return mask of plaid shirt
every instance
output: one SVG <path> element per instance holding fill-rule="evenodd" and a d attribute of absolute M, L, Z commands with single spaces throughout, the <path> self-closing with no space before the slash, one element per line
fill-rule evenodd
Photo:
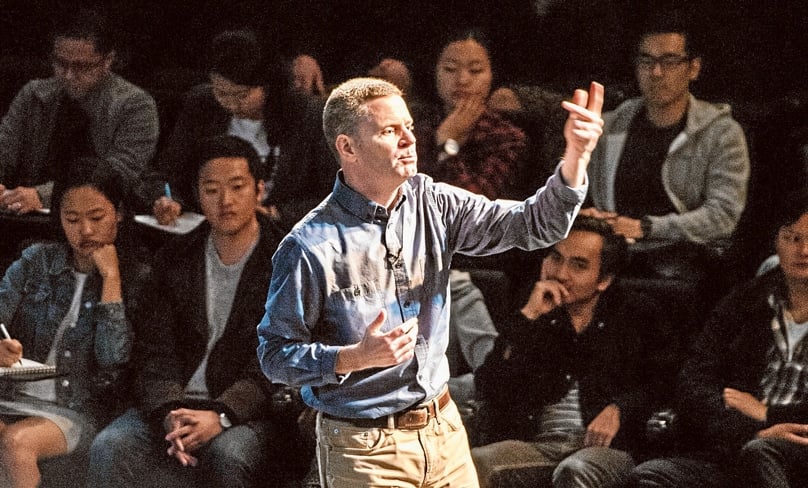
<path fill-rule="evenodd" d="M 767 355 L 768 366 L 761 380 L 760 389 L 762 396 L 761 401 L 767 405 L 785 405 L 805 402 L 808 397 L 808 339 L 806 334 L 795 344 L 789 344 L 789 330 L 798 326 L 786 306 L 786 300 L 773 294 L 769 298 L 769 303 L 775 312 L 771 325 L 774 338 L 774 344 L 770 349 Z"/>

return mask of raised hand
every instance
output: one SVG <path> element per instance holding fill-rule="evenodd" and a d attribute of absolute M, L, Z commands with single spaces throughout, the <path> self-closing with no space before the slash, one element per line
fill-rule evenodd
<path fill-rule="evenodd" d="M 292 70 L 293 84 L 294 88 L 302 93 L 318 96 L 325 96 L 325 89 L 323 73 L 317 61 L 313 57 L 304 54 L 296 57 L 292 63 Z"/>
<path fill-rule="evenodd" d="M 583 184 L 590 157 L 603 130 L 603 121 L 601 117 L 604 94 L 604 87 L 596 82 L 592 82 L 588 92 L 580 89 L 576 90 L 571 101 L 562 101 L 562 107 L 570 113 L 564 127 L 564 135 L 567 142 L 561 171 L 567 185 L 574 188 Z"/>
<path fill-rule="evenodd" d="M 557 307 L 562 305 L 569 294 L 566 288 L 557 281 L 549 280 L 542 280 L 535 282 L 533 289 L 526 305 L 521 309 L 521 313 L 527 318 L 531 320 L 535 320 Z"/>
<path fill-rule="evenodd" d="M 484 112 L 486 108 L 485 100 L 479 97 L 468 97 L 459 101 L 455 107 L 440 124 L 436 131 L 436 142 L 440 144 L 444 143 L 448 139 L 453 139 L 458 142 L 461 146 L 467 141 L 472 129 Z"/>
<path fill-rule="evenodd" d="M 95 249 L 92 254 L 92 259 L 102 278 L 117 277 L 119 274 L 119 263 L 117 250 L 114 244 L 104 244 Z"/>
<path fill-rule="evenodd" d="M 93 251 L 91 257 L 96 268 L 97 268 L 102 279 L 102 294 L 101 299 L 102 303 L 120 302 L 122 299 L 122 294 L 119 261 L 117 251 L 115 244 L 103 244 Z"/>

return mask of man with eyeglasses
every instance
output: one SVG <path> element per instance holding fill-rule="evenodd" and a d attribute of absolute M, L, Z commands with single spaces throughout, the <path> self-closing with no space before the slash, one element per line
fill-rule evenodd
<path fill-rule="evenodd" d="M 105 20 L 96 12 L 80 11 L 74 17 L 58 26 L 53 36 L 51 60 L 54 75 L 50 78 L 32 80 L 17 94 L 0 124 L 0 212 L 20 215 L 48 208 L 58 200 L 58 183 L 69 170 L 69 161 L 88 155 L 101 157 L 107 163 L 103 169 L 119 175 L 124 185 L 131 189 L 138 184 L 142 170 L 153 156 L 158 138 L 158 116 L 155 103 L 150 95 L 112 72 L 116 54 L 110 39 L 110 32 Z"/>
<path fill-rule="evenodd" d="M 744 134 L 727 104 L 715 104 L 696 99 L 690 92 L 690 84 L 698 78 L 703 62 L 694 49 L 693 40 L 680 16 L 668 14 L 651 20 L 641 36 L 635 63 L 637 80 L 642 96 L 628 100 L 605 116 L 604 134 L 592 156 L 589 172 L 591 180 L 591 208 L 584 209 L 582 213 L 605 219 L 632 244 L 631 272 L 650 277 L 692 277 L 700 270 L 703 256 L 726 247 L 745 206 L 750 163 Z M 657 259 L 664 256 L 676 267 L 663 269 Z"/>
<path fill-rule="evenodd" d="M 691 349 L 680 372 L 677 391 L 678 432 L 682 447 L 676 457 L 648 461 L 634 469 L 632 486 L 649 487 L 791 487 L 808 486 L 808 300 L 808 194 L 802 188 L 797 195 L 788 195 L 788 207 L 774 216 L 777 232 L 774 241 L 779 264 L 749 282 L 741 284 L 722 300 L 708 318 L 703 331 Z"/>

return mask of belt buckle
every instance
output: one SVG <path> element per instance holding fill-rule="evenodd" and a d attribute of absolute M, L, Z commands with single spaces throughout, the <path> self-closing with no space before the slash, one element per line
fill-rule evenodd
<path fill-rule="evenodd" d="M 429 409 L 425 408 L 416 409 L 407 411 L 396 417 L 396 427 L 400 429 L 409 430 L 416 430 L 425 427 L 429 424 L 430 416 Z"/>

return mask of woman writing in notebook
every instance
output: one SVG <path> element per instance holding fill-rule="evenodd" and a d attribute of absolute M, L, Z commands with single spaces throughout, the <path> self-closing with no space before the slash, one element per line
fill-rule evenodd
<path fill-rule="evenodd" d="M 88 447 L 97 429 L 118 412 L 115 392 L 125 390 L 120 387 L 132 347 L 132 329 L 126 316 L 136 307 L 131 297 L 139 295 L 134 291 L 145 278 L 146 266 L 125 258 L 116 241 L 123 216 L 120 205 L 124 194 L 116 181 L 95 171 L 98 161 L 91 157 L 79 161 L 78 169 L 67 183 L 61 199 L 60 219 L 66 242 L 35 244 L 24 250 L 21 257 L 11 265 L 0 283 L 0 322 L 5 323 L 11 339 L 0 339 L 0 366 L 13 366 L 21 357 L 56 366 L 60 376 L 39 381 L 5 382 L 0 385 L 3 394 L 0 398 L 0 486 L 37 487 L 41 477 L 37 461 Z"/>

